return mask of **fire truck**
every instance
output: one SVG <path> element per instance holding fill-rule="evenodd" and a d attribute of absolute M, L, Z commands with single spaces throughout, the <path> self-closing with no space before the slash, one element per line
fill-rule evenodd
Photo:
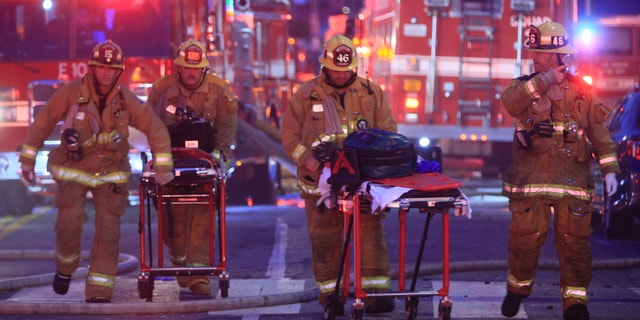
<path fill-rule="evenodd" d="M 574 44 L 579 53 L 573 58 L 571 64 L 577 74 L 581 75 L 584 80 L 591 84 L 602 101 L 608 106 L 612 106 L 630 90 L 639 79 L 640 73 L 640 15 L 618 15 L 581 21 L 576 25 L 574 39 L 578 39 Z"/>
<path fill-rule="evenodd" d="M 385 90 L 396 120 L 399 124 L 399 131 L 422 145 L 426 141 L 441 148 L 446 159 L 468 158 L 481 160 L 482 174 L 497 174 L 509 165 L 514 121 L 500 103 L 500 94 L 512 78 L 532 73 L 532 66 L 523 46 L 523 39 L 527 39 L 528 26 L 553 21 L 572 26 L 572 1 L 494 0 L 445 0 L 399 1 L 366 1 L 365 7 L 354 19 L 354 36 L 359 49 L 360 72 L 382 86 Z"/>
<path fill-rule="evenodd" d="M 234 160 L 228 183 L 230 202 L 272 202 L 280 187 L 279 180 L 282 167 L 290 164 L 278 141 L 280 116 L 285 109 L 295 82 L 294 64 L 290 59 L 292 43 L 288 36 L 289 2 L 281 0 L 44 0 L 13 0 L 0 2 L 0 166 L 0 182 L 19 179 L 18 150 L 34 116 L 54 92 L 67 81 L 81 77 L 88 72 L 88 55 L 97 43 L 110 39 L 120 45 L 124 52 L 126 69 L 119 79 L 144 101 L 152 82 L 176 71 L 173 61 L 179 44 L 187 39 L 194 38 L 206 44 L 211 65 L 210 70 L 227 81 L 239 99 L 239 126 L 233 155 L 228 155 Z M 133 130 L 131 156 L 134 173 L 142 171 L 139 153 L 148 149 L 145 138 Z M 39 154 L 36 164 L 36 173 L 46 178 L 47 148 L 59 144 L 55 131 Z"/>

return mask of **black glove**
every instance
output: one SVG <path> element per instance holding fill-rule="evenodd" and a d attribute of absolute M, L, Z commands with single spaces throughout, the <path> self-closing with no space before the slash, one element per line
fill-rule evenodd
<path fill-rule="evenodd" d="M 82 149 L 79 143 L 79 133 L 75 129 L 71 128 L 66 128 L 63 132 L 61 136 L 63 140 L 66 144 L 65 149 L 68 159 L 77 162 L 82 159 Z"/>
<path fill-rule="evenodd" d="M 322 163 L 325 163 L 329 161 L 331 156 L 331 150 L 335 148 L 335 144 L 332 142 L 322 142 L 317 146 L 313 150 L 315 158 Z"/>
<path fill-rule="evenodd" d="M 554 130 L 553 126 L 550 121 L 551 120 L 547 119 L 534 124 L 534 126 L 535 132 L 541 137 L 547 138 L 551 138 L 553 136 Z"/>
<path fill-rule="evenodd" d="M 526 130 L 519 130 L 515 132 L 515 133 L 517 140 L 521 149 L 530 150 L 532 149 L 532 143 L 530 135 Z"/>

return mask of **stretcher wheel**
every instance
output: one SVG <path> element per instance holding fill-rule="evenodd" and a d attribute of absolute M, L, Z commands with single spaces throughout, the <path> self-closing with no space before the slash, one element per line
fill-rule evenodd
<path fill-rule="evenodd" d="M 334 299 L 332 294 L 328 299 L 328 301 L 326 304 L 324 311 L 324 319 L 327 320 L 334 320 L 336 317 L 336 315 L 343 315 L 344 313 L 344 304 L 339 301 L 338 299 Z"/>
<path fill-rule="evenodd" d="M 332 304 L 328 304 L 324 309 L 324 319 L 327 320 L 335 320 L 336 314 L 336 306 Z"/>
<path fill-rule="evenodd" d="M 417 318 L 417 313 L 419 301 L 416 297 L 407 297 L 405 301 L 405 314 L 407 319 L 409 320 L 413 320 Z"/>
<path fill-rule="evenodd" d="M 353 309 L 351 312 L 351 320 L 361 320 L 363 319 L 364 311 L 363 309 Z"/>
<path fill-rule="evenodd" d="M 229 275 L 225 272 L 224 272 L 219 275 L 219 285 L 220 293 L 222 298 L 227 298 L 229 293 L 230 284 Z"/>
<path fill-rule="evenodd" d="M 451 301 L 447 300 L 441 299 L 439 303 L 438 310 L 438 318 L 441 320 L 450 320 L 451 318 L 452 305 Z"/>
<path fill-rule="evenodd" d="M 356 299 L 352 305 L 351 312 L 350 311 L 351 316 L 350 320 L 362 320 L 364 315 L 364 302 L 360 299 Z"/>
<path fill-rule="evenodd" d="M 151 277 L 147 274 L 143 273 L 139 275 L 138 280 L 138 285 L 139 297 L 142 299 L 147 299 L 147 301 L 151 301 L 154 287 L 154 284 L 153 277 Z"/>
<path fill-rule="evenodd" d="M 227 298 L 229 293 L 229 289 L 230 285 L 229 280 L 220 280 L 219 282 L 219 286 L 221 293 L 221 297 L 223 298 Z"/>

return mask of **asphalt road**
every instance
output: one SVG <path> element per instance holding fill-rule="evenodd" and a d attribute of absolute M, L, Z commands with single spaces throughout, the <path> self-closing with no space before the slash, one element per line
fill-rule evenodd
<path fill-rule="evenodd" d="M 49 283 L 55 270 L 52 258 L 56 209 L 49 207 L 38 207 L 32 214 L 24 216 L 0 216 L 0 319 L 162 319 L 323 319 L 323 310 L 315 300 L 315 284 L 312 277 L 309 243 L 303 209 L 298 206 L 293 195 L 286 206 L 228 207 L 227 228 L 227 268 L 230 278 L 229 297 L 221 298 L 218 291 L 213 297 L 203 298 L 178 287 L 172 277 L 156 279 L 152 302 L 138 298 L 137 279 L 139 274 L 140 240 L 138 232 L 139 206 L 131 206 L 123 219 L 121 243 L 122 258 L 113 303 L 105 306 L 84 303 L 82 274 L 75 275 L 69 293 L 64 296 L 53 294 Z M 507 244 L 509 216 L 504 198 L 497 196 L 497 181 L 462 180 L 466 184 L 462 189 L 468 196 L 473 210 L 471 218 L 449 215 L 449 229 L 443 228 L 444 214 L 435 214 L 430 222 L 425 251 L 416 285 L 416 292 L 428 292 L 442 288 L 445 274 L 442 269 L 445 230 L 450 234 L 449 257 L 451 261 L 449 296 L 452 302 L 451 319 L 502 319 L 499 310 L 505 291 Z M 593 282 L 589 290 L 591 319 L 637 319 L 640 311 L 640 230 L 634 229 L 632 239 L 607 239 L 596 226 L 592 241 L 595 268 Z M 558 278 L 553 239 L 549 237 L 542 254 L 534 294 L 525 301 L 516 319 L 561 319 Z M 405 270 L 412 272 L 427 215 L 410 210 L 407 225 L 407 261 Z M 396 212 L 391 210 L 385 221 L 394 274 L 397 274 L 399 225 Z M 419 298 L 418 319 L 436 319 L 440 295 Z M 365 319 L 405 319 L 403 296 L 396 300 L 396 312 L 380 315 L 365 315 Z M 83 235 L 83 250 L 89 251 L 93 235 L 92 209 L 90 203 L 86 208 L 90 218 Z M 398 285 L 397 278 L 393 283 L 394 290 Z M 348 319 L 348 315 L 336 319 Z M 352 300 L 347 305 L 348 311 Z"/>

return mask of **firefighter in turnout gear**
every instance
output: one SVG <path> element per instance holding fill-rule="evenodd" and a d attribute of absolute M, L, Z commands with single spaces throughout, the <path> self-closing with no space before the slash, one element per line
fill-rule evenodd
<path fill-rule="evenodd" d="M 538 257 L 548 234 L 552 217 L 555 246 L 558 255 L 563 319 L 578 320 L 589 319 L 587 289 L 592 279 L 591 268 L 592 257 L 589 242 L 591 231 L 592 200 L 594 188 L 594 178 L 590 171 L 591 153 L 596 155 L 605 184 L 605 192 L 609 195 L 616 193 L 619 168 L 616 155 L 616 148 L 605 125 L 606 116 L 610 110 L 602 104 L 592 88 L 576 76 L 568 73 L 563 62 L 566 55 L 576 53 L 563 26 L 553 21 L 530 27 L 528 44 L 535 73 L 512 80 L 501 96 L 501 100 L 506 109 L 517 121 L 514 136 L 512 166 L 504 173 L 502 194 L 508 197 L 511 214 L 507 287 L 507 294 L 500 309 L 505 317 L 515 316 L 523 299 L 532 293 Z"/>
<path fill-rule="evenodd" d="M 328 298 L 335 290 L 338 274 L 342 264 L 341 257 L 343 242 L 343 217 L 336 208 L 329 209 L 318 203 L 321 195 L 318 185 L 322 170 L 321 163 L 314 154 L 314 150 L 323 142 L 332 141 L 338 145 L 352 131 L 359 127 L 373 127 L 395 132 L 397 128 L 387 101 L 380 87 L 367 79 L 357 76 L 357 56 L 354 44 L 348 37 L 337 35 L 327 41 L 319 61 L 322 66 L 320 75 L 304 83 L 293 96 L 288 110 L 284 115 L 282 129 L 282 137 L 284 149 L 297 165 L 298 187 L 305 202 L 305 209 L 312 248 L 313 270 L 319 291 L 319 303 L 324 307 L 328 303 Z M 390 270 L 388 252 L 382 221 L 384 215 L 363 214 L 361 219 L 363 251 L 362 289 L 371 292 L 382 292 L 390 290 Z M 379 298 L 375 300 L 366 299 L 365 313 L 380 313 L 393 311 L 394 307 L 392 299 Z"/>
<path fill-rule="evenodd" d="M 199 123 L 205 123 L 212 129 L 207 138 L 214 142 L 215 148 L 213 155 L 215 160 L 220 161 L 221 157 L 220 149 L 224 155 L 229 156 L 231 151 L 231 145 L 235 137 L 237 125 L 237 100 L 224 80 L 208 72 L 209 63 L 206 57 L 205 45 L 195 40 L 188 40 L 181 44 L 175 62 L 177 66 L 177 73 L 166 76 L 156 81 L 152 86 L 147 103 L 165 123 L 169 127 L 180 124 L 195 125 Z M 164 242 L 168 248 L 171 262 L 176 266 L 207 266 L 209 259 L 209 232 L 216 232 L 209 229 L 209 207 L 205 204 L 200 205 L 172 205 L 167 211 L 163 224 L 165 237 Z M 189 277 L 181 276 L 176 279 L 180 287 L 188 287 L 194 294 L 211 295 L 209 280 L 206 276 L 195 276 Z M 193 188 L 203 188 L 206 186 L 196 186 Z M 177 193 L 185 190 L 174 190 Z"/>
<path fill-rule="evenodd" d="M 36 155 L 59 121 L 63 121 L 61 132 L 61 144 L 50 152 L 47 168 L 57 183 L 55 203 L 58 209 L 58 216 L 55 224 L 56 236 L 56 250 L 55 261 L 57 269 L 53 282 L 53 291 L 63 295 L 67 293 L 72 275 L 81 261 L 81 238 L 83 225 L 88 219 L 85 210 L 87 192 L 91 191 L 95 212 L 95 233 L 85 285 L 85 298 L 87 302 L 110 302 L 113 297 L 119 253 L 120 219 L 125 213 L 131 169 L 128 159 L 129 145 L 129 125 L 145 133 L 156 162 L 156 183 L 163 184 L 173 179 L 173 166 L 168 132 L 160 119 L 149 109 L 143 107 L 136 95 L 117 82 L 124 68 L 122 51 L 118 45 L 109 40 L 95 46 L 89 61 L 90 73 L 61 87 L 49 100 L 46 105 L 36 116 L 28 131 L 19 159 L 23 177 L 28 181 L 33 181 Z"/>

